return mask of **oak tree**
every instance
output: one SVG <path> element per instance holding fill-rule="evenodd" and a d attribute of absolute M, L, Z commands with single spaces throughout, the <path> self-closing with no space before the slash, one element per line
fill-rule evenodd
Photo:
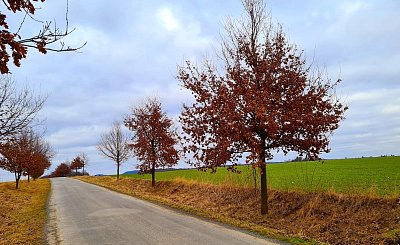
<path fill-rule="evenodd" d="M 3 0 L 0 5 L 2 8 L 0 12 L 0 71 L 2 74 L 9 73 L 9 62 L 11 57 L 12 57 L 14 65 L 18 67 L 21 65 L 21 60 L 27 57 L 28 48 L 34 48 L 44 54 L 50 51 L 60 52 L 80 50 L 86 43 L 79 47 L 74 47 L 66 46 L 61 40 L 73 32 L 74 29 L 70 30 L 68 26 L 68 0 L 67 0 L 66 17 L 66 26 L 64 30 L 60 29 L 55 22 L 37 20 L 34 16 L 37 10 L 36 4 L 39 0 Z M 42 25 L 37 34 L 32 36 L 24 36 L 21 32 L 23 26 L 27 18 Z M 10 14 L 15 15 L 21 12 L 24 16 L 18 26 L 11 30 L 7 18 Z M 51 46 L 51 44 L 60 42 L 60 46 L 58 47 Z M 39 2 L 43 2 L 46 0 L 41 0 Z"/>
<path fill-rule="evenodd" d="M 79 156 L 76 157 L 71 161 L 70 166 L 71 170 L 75 170 L 75 175 L 78 175 L 78 169 L 82 169 L 84 166 L 84 160 Z"/>
<path fill-rule="evenodd" d="M 0 146 L 0 152 L 1 156 L 0 161 L 0 167 L 15 174 L 16 188 L 18 190 L 20 178 L 24 175 L 28 175 L 28 177 L 32 175 L 36 176 L 41 173 L 50 166 L 50 159 L 54 156 L 48 144 L 43 141 L 32 131 L 27 130 L 17 135 L 5 142 L 2 142 Z"/>
<path fill-rule="evenodd" d="M 129 159 L 131 154 L 130 149 L 128 145 L 128 137 L 122 130 L 119 122 L 115 122 L 112 127 L 110 131 L 101 135 L 100 140 L 97 145 L 97 149 L 98 149 L 102 156 L 110 159 L 116 162 L 117 168 L 117 179 L 119 179 L 119 172 L 121 164 Z"/>
<path fill-rule="evenodd" d="M 261 176 L 261 214 L 267 214 L 268 210 L 267 175 L 266 162 L 272 159 L 274 151 L 282 151 L 286 154 L 290 151 L 295 151 L 312 159 L 317 159 L 320 153 L 329 151 L 329 138 L 333 131 L 337 129 L 347 107 L 335 96 L 335 87 L 341 81 L 333 82 L 322 73 L 307 65 L 302 51 L 299 51 L 295 45 L 289 43 L 281 27 L 273 24 L 266 14 L 264 0 L 242 0 L 246 14 L 239 21 L 230 21 L 225 25 L 226 35 L 222 42 L 222 51 L 221 60 L 224 65 L 222 70 L 215 67 L 211 62 L 206 60 L 200 67 L 190 62 L 179 68 L 178 77 L 184 87 L 192 92 L 196 101 L 190 105 L 184 105 L 180 120 L 185 136 L 184 151 L 192 156 L 196 167 L 215 170 L 219 166 L 232 165 L 230 169 L 235 170 L 234 166 L 244 156 L 247 162 L 258 168 Z"/>
<path fill-rule="evenodd" d="M 19 182 L 21 178 L 26 171 L 26 164 L 30 158 L 30 153 L 25 149 L 28 149 L 30 143 L 28 138 L 20 134 L 19 136 L 2 143 L 0 148 L 0 152 L 2 156 L 0 160 L 0 168 L 1 168 L 14 174 L 15 178 L 15 186 L 17 190 L 19 187 Z"/>
<path fill-rule="evenodd" d="M 28 176 L 28 183 L 31 176 L 35 180 L 41 176 L 47 168 L 48 170 L 51 165 L 51 159 L 54 157 L 55 153 L 53 149 L 49 143 L 38 135 L 32 132 L 31 135 L 32 140 L 30 149 L 31 153 L 30 159 L 26 164 L 26 168 L 25 175 Z"/>
<path fill-rule="evenodd" d="M 179 154 L 176 148 L 178 141 L 177 133 L 174 131 L 172 120 L 168 118 L 162 110 L 160 102 L 156 98 L 151 99 L 149 98 L 144 105 L 133 108 L 131 115 L 126 117 L 124 123 L 133 133 L 132 139 L 133 143 L 129 145 L 132 149 L 135 156 L 141 163 L 136 167 L 140 169 L 140 173 L 151 173 L 152 177 L 152 186 L 155 187 L 155 172 L 157 168 L 164 167 L 171 167 L 177 164 L 179 158 Z"/>
<path fill-rule="evenodd" d="M 50 174 L 50 177 L 67 177 L 71 176 L 72 171 L 70 167 L 70 165 L 67 161 L 58 165 L 54 171 Z"/>

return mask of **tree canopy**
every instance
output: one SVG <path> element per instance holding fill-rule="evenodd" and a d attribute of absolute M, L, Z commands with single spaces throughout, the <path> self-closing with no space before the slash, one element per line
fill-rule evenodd
<path fill-rule="evenodd" d="M 20 178 L 24 175 L 31 176 L 35 179 L 41 176 L 44 172 L 44 170 L 49 168 L 51 158 L 55 155 L 49 144 L 38 136 L 37 134 L 30 130 L 27 130 L 0 144 L 0 152 L 1 156 L 0 161 L 0 168 L 4 169 L 14 174 L 16 182 L 16 187 L 18 190 Z"/>
<path fill-rule="evenodd" d="M 125 119 L 124 123 L 133 133 L 132 139 L 133 143 L 129 145 L 132 149 L 135 156 L 141 163 L 137 165 L 141 173 L 152 173 L 152 185 L 155 186 L 155 169 L 162 167 L 171 167 L 177 164 L 179 158 L 179 154 L 176 146 L 178 142 L 178 138 L 173 126 L 172 120 L 168 118 L 166 114 L 162 111 L 161 104 L 158 100 L 149 98 L 144 105 L 133 108 L 132 114 Z"/>

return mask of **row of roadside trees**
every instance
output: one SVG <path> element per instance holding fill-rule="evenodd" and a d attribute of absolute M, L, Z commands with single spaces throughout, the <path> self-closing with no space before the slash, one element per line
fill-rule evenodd
<path fill-rule="evenodd" d="M 268 211 L 267 172 L 266 165 L 276 151 L 286 153 L 293 151 L 311 160 L 318 158 L 320 153 L 329 151 L 329 138 L 338 127 L 347 108 L 336 95 L 335 90 L 340 81 L 332 82 L 324 72 L 307 64 L 303 52 L 288 41 L 280 25 L 274 25 L 266 11 L 266 6 L 264 0 L 243 0 L 244 14 L 239 20 L 228 20 L 225 26 L 225 31 L 217 61 L 206 60 L 200 65 L 188 61 L 184 66 L 179 67 L 177 77 L 183 87 L 194 95 L 194 103 L 185 105 L 179 118 L 183 133 L 178 137 L 171 129 L 172 122 L 161 111 L 159 102 L 151 100 L 144 106 L 133 109 L 131 116 L 125 118 L 124 123 L 135 134 L 126 148 L 131 148 L 136 158 L 141 162 L 138 166 L 142 171 L 151 172 L 154 180 L 154 168 L 176 164 L 179 158 L 176 145 L 179 141 L 182 154 L 190 164 L 200 169 L 211 169 L 214 173 L 218 167 L 229 165 L 230 170 L 235 171 L 235 165 L 242 159 L 259 171 L 261 184 L 261 213 L 265 215 Z M 114 145 L 124 148 L 127 141 L 123 140 Z M 104 153 L 102 140 L 97 148 Z"/>
<path fill-rule="evenodd" d="M 35 179 L 42 175 L 46 169 L 50 168 L 50 162 L 55 154 L 49 143 L 43 138 L 41 133 L 36 126 L 41 124 L 36 120 L 37 116 L 47 98 L 36 95 L 27 87 L 19 91 L 9 75 L 2 75 L 0 78 L 0 168 L 15 174 L 16 188 L 18 189 L 19 185 L 19 181 L 22 176 L 27 176 L 29 181 L 31 177 Z M 62 29 L 53 21 L 46 21 L 38 19 L 34 16 L 39 8 L 36 0 L 6 0 L 0 3 L 1 7 L 0 20 L 0 74 L 10 74 L 9 64 L 12 63 L 19 68 L 21 64 L 21 60 L 27 57 L 28 49 L 35 49 L 44 54 L 49 51 L 56 52 L 63 52 L 76 51 L 83 47 L 86 43 L 79 47 L 70 47 L 61 40 L 75 31 L 68 28 L 68 5 L 66 9 L 66 28 Z M 30 19 L 40 25 L 39 30 L 34 35 L 29 31 L 27 36 L 22 30 L 23 25 Z M 17 16 L 20 12 L 26 16 L 21 20 L 21 23 L 13 23 L 13 16 Z M 54 46 L 58 43 L 60 46 Z"/>
<path fill-rule="evenodd" d="M 36 119 L 37 115 L 44 105 L 46 98 L 36 95 L 27 88 L 19 90 L 10 76 L 2 75 L 0 78 L 0 168 L 1 168 L 14 174 L 17 190 L 19 187 L 19 182 L 22 176 L 27 176 L 29 182 L 30 178 L 36 179 L 42 175 L 46 169 L 50 167 L 52 158 L 54 157 L 55 153 L 51 146 L 42 136 L 36 126 L 41 123 Z"/>
<path fill-rule="evenodd" d="M 161 104 L 156 98 L 149 98 L 143 105 L 133 108 L 131 115 L 124 118 L 124 125 L 133 132 L 133 137 L 129 138 L 123 131 L 120 124 L 116 122 L 108 133 L 102 134 L 99 142 L 97 148 L 102 155 L 116 162 L 117 168 L 117 179 L 119 179 L 119 170 L 122 163 L 128 160 L 131 156 L 135 156 L 140 162 L 137 166 L 141 173 L 150 173 L 152 176 L 152 186 L 155 187 L 155 172 L 157 168 L 171 167 L 177 164 L 180 158 L 180 154 L 177 148 L 179 140 L 178 135 L 173 127 L 172 120 L 167 117 L 166 113 L 162 111 Z"/>
<path fill-rule="evenodd" d="M 179 119 L 183 133 L 178 137 L 172 129 L 172 123 L 161 110 L 160 102 L 150 99 L 145 105 L 134 108 L 131 115 L 124 120 L 124 125 L 134 132 L 130 142 L 126 139 L 113 142 L 108 148 L 103 142 L 110 143 L 105 134 L 97 147 L 101 152 L 109 157 L 105 152 L 113 152 L 117 160 L 121 155 L 115 149 L 126 150 L 131 149 L 137 159 L 141 162 L 138 166 L 142 171 L 150 171 L 153 175 L 153 186 L 155 168 L 162 166 L 170 166 L 177 163 L 179 156 L 177 145 L 179 141 L 182 154 L 190 164 L 200 169 L 211 169 L 214 173 L 218 167 L 229 165 L 230 170 L 235 171 L 235 165 L 242 159 L 259 171 L 261 191 L 261 214 L 268 213 L 268 202 L 266 165 L 276 151 L 286 153 L 293 151 L 311 160 L 318 159 L 320 153 L 330 151 L 328 146 L 330 137 L 341 121 L 347 108 L 336 95 L 335 90 L 340 81 L 332 82 L 325 73 L 307 64 L 303 52 L 288 41 L 280 25 L 274 25 L 265 10 L 266 6 L 263 0 L 243 0 L 244 14 L 238 21 L 230 20 L 225 26 L 226 34 L 221 43 L 220 61 L 205 60 L 200 66 L 189 61 L 183 66 L 179 67 L 177 77 L 183 87 L 193 93 L 195 102 L 184 106 Z M 223 65 L 218 67 L 215 63 Z"/>

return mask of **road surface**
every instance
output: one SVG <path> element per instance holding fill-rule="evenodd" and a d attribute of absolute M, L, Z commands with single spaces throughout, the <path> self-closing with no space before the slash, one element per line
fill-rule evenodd
<path fill-rule="evenodd" d="M 52 184 L 51 204 L 50 209 L 55 213 L 52 227 L 57 223 L 57 236 L 61 244 L 135 244 L 174 244 L 178 245 L 189 244 L 208 244 L 212 245 L 223 244 L 235 245 L 252 244 L 278 244 L 219 224 L 210 222 L 141 200 L 76 180 L 68 178 L 56 178 L 51 180 Z"/>

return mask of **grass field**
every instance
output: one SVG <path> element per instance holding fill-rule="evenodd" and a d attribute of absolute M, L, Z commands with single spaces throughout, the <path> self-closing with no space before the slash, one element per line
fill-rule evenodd
<path fill-rule="evenodd" d="M 318 162 L 295 162 L 267 165 L 268 183 L 270 188 L 281 190 L 324 191 L 332 191 L 338 193 L 377 196 L 400 196 L 400 156 L 394 156 L 392 157 L 377 157 L 350 159 L 332 160 L 326 160 Z M 224 184 L 229 183 L 234 185 L 250 187 L 254 186 L 254 180 L 253 169 L 248 166 L 239 166 L 240 174 L 232 173 L 223 168 L 218 169 L 216 173 L 212 174 L 194 169 L 163 172 L 156 172 L 156 180 L 168 180 L 181 179 L 192 180 L 216 184 Z M 143 175 L 135 174 L 121 176 L 125 177 L 144 179 L 150 179 L 151 175 L 147 174 Z M 256 174 L 256 183 L 259 184 L 259 174 Z"/>
<path fill-rule="evenodd" d="M 50 183 L 48 179 L 44 179 L 42 180 L 38 180 L 27 183 L 27 181 L 21 181 L 20 189 L 16 190 L 14 182 L 10 182 L 0 183 L 0 245 L 17 244 L 46 244 L 44 229 L 46 220 L 46 206 L 50 189 Z"/>

